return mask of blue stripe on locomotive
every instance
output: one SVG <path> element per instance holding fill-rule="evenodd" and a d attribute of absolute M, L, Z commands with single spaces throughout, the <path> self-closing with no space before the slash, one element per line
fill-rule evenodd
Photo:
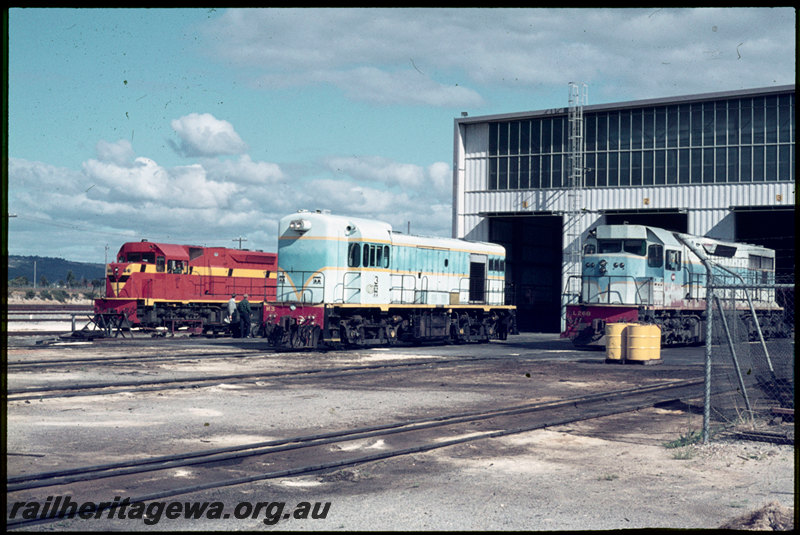
<path fill-rule="evenodd" d="M 348 267 L 347 247 L 352 243 L 371 244 L 382 246 L 387 244 L 369 240 L 323 239 L 305 238 L 301 237 L 292 239 L 282 239 L 279 245 L 279 256 L 280 268 L 287 272 L 313 272 L 328 268 L 375 270 L 387 269 L 383 265 L 365 268 L 363 264 L 356 268 Z M 413 274 L 421 273 L 447 274 L 469 276 L 470 252 L 453 249 L 435 249 L 415 246 L 391 244 L 388 272 Z M 495 269 L 488 272 L 493 276 L 502 276 L 504 272 Z M 504 260 L 504 256 L 488 255 L 488 259 Z M 493 262 L 488 265 L 494 268 L 499 263 Z"/>

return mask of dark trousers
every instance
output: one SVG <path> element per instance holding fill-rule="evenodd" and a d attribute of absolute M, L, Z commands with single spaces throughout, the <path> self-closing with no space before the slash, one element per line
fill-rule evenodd
<path fill-rule="evenodd" d="M 250 318 L 240 314 L 239 325 L 239 331 L 240 331 L 239 335 L 241 338 L 245 338 L 249 337 L 250 331 Z"/>

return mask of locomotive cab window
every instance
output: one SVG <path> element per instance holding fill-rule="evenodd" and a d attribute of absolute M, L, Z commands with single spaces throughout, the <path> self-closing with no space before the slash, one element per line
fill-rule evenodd
<path fill-rule="evenodd" d="M 595 244 L 593 243 L 587 243 L 584 247 L 584 254 L 587 255 L 595 254 L 596 248 Z"/>
<path fill-rule="evenodd" d="M 389 246 L 384 246 L 383 259 L 383 267 L 385 268 L 389 268 L 390 264 L 390 250 Z"/>
<path fill-rule="evenodd" d="M 360 267 L 360 258 L 361 248 L 359 243 L 352 243 L 349 245 L 348 258 L 348 267 Z"/>
<path fill-rule="evenodd" d="M 659 244 L 653 244 L 649 246 L 648 255 L 648 267 L 658 268 L 663 266 L 663 246 Z"/>
<path fill-rule="evenodd" d="M 165 270 L 165 257 L 159 255 L 156 259 L 156 271 L 159 272 L 164 272 Z"/>
<path fill-rule="evenodd" d="M 622 240 L 599 240 L 598 243 L 599 253 L 614 253 L 621 252 L 622 248 Z"/>
<path fill-rule="evenodd" d="M 681 252 L 673 250 L 666 250 L 666 269 L 673 271 L 681 271 Z"/>
<path fill-rule="evenodd" d="M 623 248 L 626 253 L 633 254 L 639 256 L 645 256 L 646 252 L 646 244 L 645 240 L 623 240 Z"/>

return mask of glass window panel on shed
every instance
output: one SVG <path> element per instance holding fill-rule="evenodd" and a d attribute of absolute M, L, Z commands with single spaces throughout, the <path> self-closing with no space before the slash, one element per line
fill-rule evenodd
<path fill-rule="evenodd" d="M 702 104 L 692 104 L 691 107 L 690 145 L 693 147 L 698 147 L 702 146 L 703 119 Z"/>
<path fill-rule="evenodd" d="M 587 115 L 584 119 L 584 121 L 585 151 L 592 151 L 596 150 L 596 137 L 597 119 L 596 115 Z"/>
<path fill-rule="evenodd" d="M 752 161 L 752 147 L 746 146 L 740 148 L 740 182 L 753 182 Z"/>
<path fill-rule="evenodd" d="M 765 106 L 764 97 L 758 97 L 753 99 L 753 144 L 763 144 L 765 139 L 764 134 L 764 126 Z"/>
<path fill-rule="evenodd" d="M 740 101 L 738 100 L 730 100 L 728 103 L 727 128 L 727 145 L 737 145 L 739 142 L 739 131 L 740 125 L 739 121 L 740 109 Z"/>
<path fill-rule="evenodd" d="M 619 114 L 615 112 L 611 112 L 608 117 L 608 150 L 617 150 L 619 147 Z"/>
<path fill-rule="evenodd" d="M 655 109 L 655 148 L 664 148 L 666 143 L 666 108 L 660 107 Z"/>
<path fill-rule="evenodd" d="M 658 150 L 654 152 L 654 156 L 655 164 L 654 162 L 655 182 L 656 185 L 664 185 L 666 182 L 666 167 L 665 163 L 666 159 L 666 151 L 662 150 Z"/>
<path fill-rule="evenodd" d="M 626 150 L 630 148 L 631 140 L 631 111 L 622 111 L 620 114 L 619 148 Z"/>
<path fill-rule="evenodd" d="M 519 189 L 519 157 L 510 157 L 509 160 L 509 189 Z"/>
<path fill-rule="evenodd" d="M 509 139 L 508 143 L 509 147 L 509 154 L 514 155 L 519 154 L 519 122 L 515 121 L 509 124 Z"/>
<path fill-rule="evenodd" d="M 778 148 L 778 180 L 783 181 L 787 181 L 792 180 L 790 169 L 790 145 L 780 145 Z"/>
<path fill-rule="evenodd" d="M 703 183 L 714 183 L 714 148 L 703 148 Z"/>
<path fill-rule="evenodd" d="M 631 151 L 631 180 L 630 184 L 633 186 L 640 186 L 643 184 L 642 171 L 642 151 Z"/>
<path fill-rule="evenodd" d="M 560 188 L 565 184 L 563 174 L 563 154 L 555 154 L 552 158 L 553 165 L 552 174 L 552 187 L 556 188 Z"/>
<path fill-rule="evenodd" d="M 499 159 L 498 182 L 498 190 L 508 190 L 508 158 L 501 157 Z"/>
<path fill-rule="evenodd" d="M 531 151 L 533 154 L 537 154 L 541 152 L 541 120 L 532 120 L 531 125 Z"/>
<path fill-rule="evenodd" d="M 531 161 L 531 178 L 530 187 L 533 189 L 537 189 L 541 188 L 541 175 L 540 164 L 541 156 L 532 156 Z"/>
<path fill-rule="evenodd" d="M 542 153 L 550 153 L 552 150 L 552 119 L 542 119 L 542 132 L 541 145 Z"/>
<path fill-rule="evenodd" d="M 678 127 L 678 106 L 669 106 L 667 109 L 667 146 L 671 148 L 673 147 L 677 147 Z"/>
<path fill-rule="evenodd" d="M 716 161 L 715 170 L 715 182 L 720 183 L 727 181 L 727 161 L 726 150 L 723 146 L 715 149 L 715 157 Z"/>
<path fill-rule="evenodd" d="M 526 155 L 530 153 L 530 135 L 531 121 L 524 121 L 520 123 L 520 154 Z"/>
<path fill-rule="evenodd" d="M 620 152 L 619 161 L 619 186 L 629 186 L 631 183 L 630 152 L 626 151 Z"/>
<path fill-rule="evenodd" d="M 777 96 L 770 96 L 765 99 L 765 129 L 766 143 L 777 143 L 778 139 L 778 107 Z"/>
<path fill-rule="evenodd" d="M 619 186 L 618 170 L 618 166 L 619 152 L 609 152 L 608 155 L 608 186 Z"/>
<path fill-rule="evenodd" d="M 679 106 L 678 117 L 678 129 L 679 147 L 686 147 L 690 146 L 690 117 L 691 117 L 689 105 L 684 104 Z"/>
<path fill-rule="evenodd" d="M 768 181 L 774 181 L 778 180 L 777 167 L 777 145 L 767 145 L 765 148 L 765 179 Z"/>
<path fill-rule="evenodd" d="M 755 182 L 760 182 L 764 181 L 764 146 L 754 146 L 752 159 L 753 165 L 752 180 Z"/>
<path fill-rule="evenodd" d="M 642 155 L 643 155 L 642 173 L 643 177 L 642 183 L 646 186 L 654 184 L 654 154 L 652 150 L 643 151 Z"/>
<path fill-rule="evenodd" d="M 607 150 L 607 132 L 608 118 L 606 114 L 599 114 L 597 117 L 597 150 Z"/>
<path fill-rule="evenodd" d="M 727 181 L 732 183 L 739 182 L 739 151 L 738 147 L 729 147 L 727 150 L 728 160 Z"/>
<path fill-rule="evenodd" d="M 702 149 L 698 148 L 694 148 L 690 150 L 690 155 L 691 183 L 695 184 L 702 183 Z"/>
<path fill-rule="evenodd" d="M 779 100 L 778 113 L 778 141 L 781 143 L 787 143 L 791 142 L 790 135 L 790 127 L 791 111 L 789 95 L 781 95 Z"/>
<path fill-rule="evenodd" d="M 530 170 L 531 156 L 524 156 L 520 158 L 519 171 L 519 189 L 526 189 L 530 188 Z"/>
<path fill-rule="evenodd" d="M 584 173 L 584 178 L 586 187 L 594 187 L 596 184 L 596 153 L 587 153 L 585 157 L 585 165 L 586 169 Z"/>
<path fill-rule="evenodd" d="M 653 146 L 655 134 L 654 130 L 655 128 L 655 113 L 652 108 L 643 110 L 643 131 L 642 135 L 643 143 L 643 148 L 652 148 Z"/>
<path fill-rule="evenodd" d="M 752 143 L 752 99 L 742 99 L 740 102 L 740 124 L 739 128 L 740 132 L 740 144 L 748 144 Z"/>
<path fill-rule="evenodd" d="M 498 169 L 498 158 L 490 158 L 488 162 L 488 190 L 497 190 L 498 184 L 497 167 Z"/>
<path fill-rule="evenodd" d="M 681 184 L 688 184 L 690 181 L 689 176 L 690 178 L 690 171 L 689 163 L 690 165 L 689 150 L 687 149 L 680 149 L 678 152 L 678 182 Z"/>
<path fill-rule="evenodd" d="M 631 113 L 631 132 L 630 136 L 632 149 L 638 149 L 642 148 L 642 110 L 633 110 Z"/>
<path fill-rule="evenodd" d="M 596 185 L 599 187 L 605 187 L 607 184 L 607 153 L 602 152 L 597 154 L 597 164 L 596 169 L 597 169 L 595 177 L 596 181 Z"/>
<path fill-rule="evenodd" d="M 564 152 L 565 140 L 564 141 L 565 126 L 565 122 L 566 118 L 554 118 L 553 121 L 552 148 L 552 152 Z"/>
<path fill-rule="evenodd" d="M 509 128 L 509 123 L 500 123 L 499 128 L 498 155 L 507 155 L 509 150 L 509 136 L 508 132 Z"/>
<path fill-rule="evenodd" d="M 489 154 L 494 156 L 498 154 L 499 146 L 498 138 L 499 136 L 499 123 L 489 123 Z"/>
<path fill-rule="evenodd" d="M 677 149 L 671 149 L 666 152 L 666 184 L 677 184 L 678 180 Z"/>
<path fill-rule="evenodd" d="M 551 188 L 550 174 L 551 175 L 550 165 L 551 155 L 543 155 L 541 162 L 541 188 Z"/>
<path fill-rule="evenodd" d="M 703 140 L 702 144 L 707 147 L 714 144 L 714 136 L 715 132 L 714 125 L 714 117 L 715 107 L 713 102 L 703 103 Z"/>
<path fill-rule="evenodd" d="M 721 101 L 716 103 L 715 110 L 716 108 L 715 119 L 716 122 L 715 129 L 716 134 L 715 145 L 726 145 L 727 141 L 727 119 L 728 115 L 727 108 L 727 101 Z"/>

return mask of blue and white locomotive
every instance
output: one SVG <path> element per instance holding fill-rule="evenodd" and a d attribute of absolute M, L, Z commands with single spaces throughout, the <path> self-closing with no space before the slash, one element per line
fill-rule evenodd
<path fill-rule="evenodd" d="M 487 341 L 493 338 L 503 339 L 515 329 L 515 307 L 505 303 L 505 249 L 500 245 L 453 239 L 416 236 L 394 232 L 388 223 L 321 212 L 300 211 L 279 220 L 278 264 L 276 302 L 264 307 L 263 332 L 277 346 L 310 349 L 322 345 L 392 344 L 398 341 L 449 341 L 454 342 Z"/>
<path fill-rule="evenodd" d="M 604 345 L 605 324 L 621 322 L 643 322 L 656 324 L 661 328 L 663 345 L 703 342 L 705 333 L 707 271 L 696 251 L 720 268 L 714 271 L 727 282 L 750 286 L 763 286 L 775 283 L 775 251 L 764 247 L 673 232 L 654 227 L 638 225 L 601 225 L 588 234 L 582 256 L 581 294 L 578 304 L 566 306 L 566 328 L 561 337 L 570 337 L 576 346 Z M 764 336 L 783 336 L 782 309 L 776 301 L 775 289 L 750 290 L 750 297 Z M 735 306 L 742 309 L 745 321 L 754 337 L 756 332 L 749 305 L 739 290 Z M 734 290 L 729 288 L 717 292 L 723 299 L 732 297 Z"/>

